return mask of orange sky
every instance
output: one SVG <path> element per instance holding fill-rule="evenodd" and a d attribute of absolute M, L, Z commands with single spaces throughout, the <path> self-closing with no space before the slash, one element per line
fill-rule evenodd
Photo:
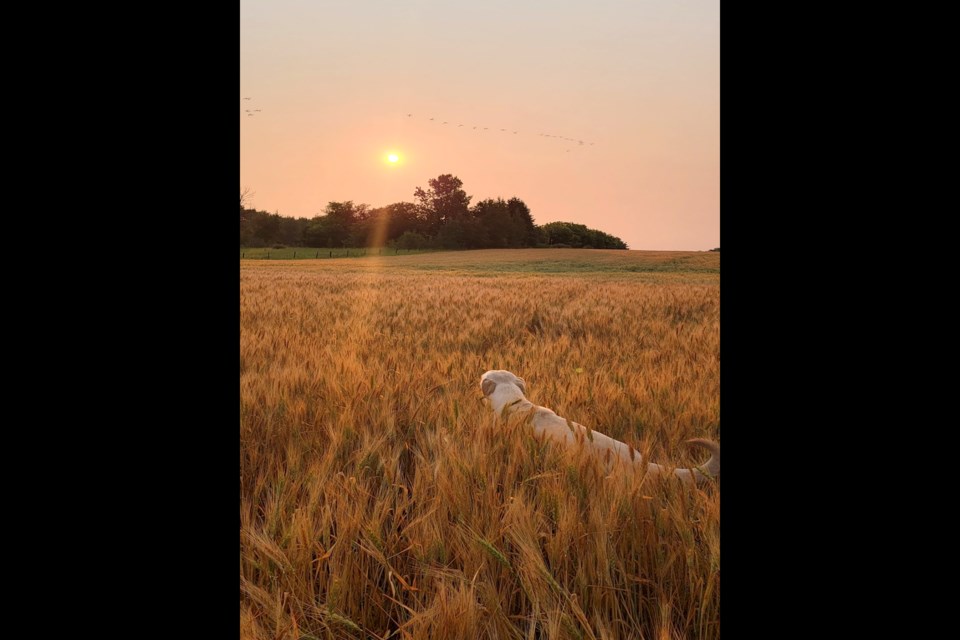
<path fill-rule="evenodd" d="M 242 0 L 240 66 L 240 186 L 253 190 L 253 206 L 289 216 L 313 217 L 330 201 L 351 200 L 377 206 L 414 199 L 413 189 L 446 172 L 458 176 L 475 202 L 492 196 L 525 200 L 538 224 L 561 220 L 580 223 L 619 236 L 633 249 L 705 250 L 720 246 L 720 145 L 719 0 L 472 1 L 448 0 Z M 400 155 L 393 167 L 385 160 L 389 151 Z"/>

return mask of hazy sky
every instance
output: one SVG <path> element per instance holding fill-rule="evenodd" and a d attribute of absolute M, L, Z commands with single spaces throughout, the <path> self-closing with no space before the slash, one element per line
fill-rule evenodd
<path fill-rule="evenodd" d="M 413 189 L 446 172 L 458 176 L 473 199 L 520 197 L 540 224 L 560 220 L 580 223 L 619 236 L 633 249 L 707 250 L 720 245 L 720 0 L 593 0 L 587 3 L 556 0 L 241 0 L 240 99 L 240 186 L 252 189 L 254 207 L 287 216 L 310 217 L 321 213 L 328 202 L 346 200 L 377 206 L 414 199 Z M 400 157 L 394 166 L 386 160 L 391 151 Z"/>

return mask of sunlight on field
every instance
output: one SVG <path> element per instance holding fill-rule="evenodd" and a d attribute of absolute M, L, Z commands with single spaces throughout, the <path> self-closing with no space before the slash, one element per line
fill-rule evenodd
<path fill-rule="evenodd" d="M 529 399 L 632 445 L 656 462 L 685 466 L 701 462 L 681 444 L 686 438 L 720 438 L 719 254 L 700 253 L 531 251 L 474 252 L 282 262 L 242 261 L 240 271 L 240 525 L 241 637 L 257 638 L 718 638 L 720 634 L 720 496 L 716 485 L 694 490 L 622 475 L 607 479 L 588 461 L 571 459 L 529 437 L 521 425 L 497 427 L 480 400 L 479 377 L 487 369 L 507 369 L 525 378 Z"/>
<path fill-rule="evenodd" d="M 666 252 L 564 249 L 522 249 L 432 252 L 411 254 L 406 252 L 396 255 L 394 249 L 339 250 L 287 249 L 281 250 L 247 249 L 242 252 L 246 258 L 241 263 L 289 267 L 295 257 L 297 263 L 310 264 L 322 263 L 341 272 L 365 272 L 386 266 L 393 272 L 420 271 L 439 271 L 487 276 L 496 276 L 504 273 L 523 274 L 589 274 L 606 275 L 646 274 L 661 282 L 665 279 L 719 283 L 720 255 L 714 252 Z M 272 260 L 263 259 L 272 252 Z"/>

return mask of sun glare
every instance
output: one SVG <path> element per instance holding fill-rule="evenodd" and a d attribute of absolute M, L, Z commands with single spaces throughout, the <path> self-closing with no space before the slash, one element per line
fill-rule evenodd
<path fill-rule="evenodd" d="M 399 159 L 398 155 L 392 153 L 388 155 L 388 161 L 391 163 L 397 163 Z"/>

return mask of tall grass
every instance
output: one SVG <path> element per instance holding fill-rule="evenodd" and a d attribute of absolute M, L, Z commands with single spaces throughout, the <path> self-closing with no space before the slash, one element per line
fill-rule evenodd
<path fill-rule="evenodd" d="M 488 369 L 505 368 L 525 378 L 531 400 L 628 443 L 658 462 L 685 465 L 697 462 L 681 444 L 687 437 L 719 437 L 719 284 L 651 283 L 637 277 L 595 279 L 575 276 L 497 276 L 368 270 L 343 273 L 328 264 L 243 265 L 240 274 L 240 624 L 243 638 L 714 638 L 720 636 L 720 500 L 717 486 L 694 489 L 622 475 L 607 478 L 591 460 L 576 459 L 532 438 L 522 420 L 498 426 L 480 400 L 479 375 Z"/>

